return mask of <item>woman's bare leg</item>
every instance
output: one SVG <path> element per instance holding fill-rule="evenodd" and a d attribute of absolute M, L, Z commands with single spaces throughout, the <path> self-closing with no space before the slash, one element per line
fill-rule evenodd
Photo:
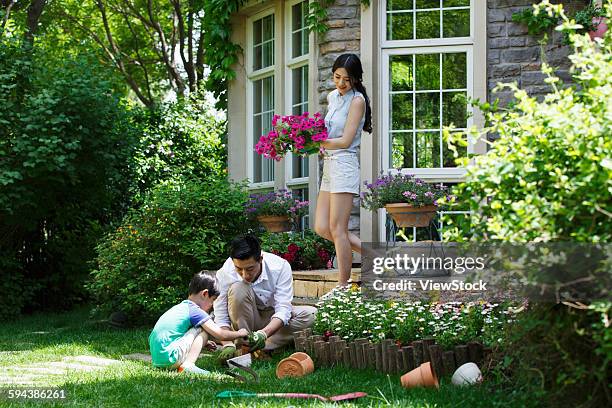
<path fill-rule="evenodd" d="M 334 242 L 330 229 L 330 193 L 326 191 L 320 191 L 317 200 L 317 206 L 315 214 L 315 222 L 314 229 L 315 233 L 328 240 Z M 350 244 L 352 250 L 361 254 L 361 241 L 359 237 L 348 231 L 348 237 Z M 352 201 L 351 203 L 351 209 L 352 207 Z M 350 217 L 350 210 L 349 215 Z"/>
<path fill-rule="evenodd" d="M 339 285 L 346 285 L 350 276 L 352 264 L 352 259 L 351 242 L 349 241 L 348 224 L 353 202 L 353 194 L 349 193 L 332 193 L 330 199 L 329 224 L 330 232 L 335 246 L 339 272 Z"/>

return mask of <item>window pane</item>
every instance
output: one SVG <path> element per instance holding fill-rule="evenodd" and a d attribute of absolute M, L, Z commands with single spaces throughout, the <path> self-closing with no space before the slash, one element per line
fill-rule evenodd
<path fill-rule="evenodd" d="M 262 58 L 262 45 L 258 45 L 254 47 L 253 56 L 254 54 L 253 65 L 253 70 L 257 70 L 262 68 L 263 67 Z"/>
<path fill-rule="evenodd" d="M 413 135 L 410 131 L 409 133 L 396 133 L 392 134 L 392 160 L 391 167 L 396 168 L 413 168 Z"/>
<path fill-rule="evenodd" d="M 263 48 L 262 52 L 263 56 L 263 64 L 262 68 L 268 67 L 274 64 L 274 43 L 273 41 L 271 42 L 267 42 L 263 44 Z"/>
<path fill-rule="evenodd" d="M 304 26 L 302 26 L 303 18 L 303 14 L 302 16 L 304 2 L 300 3 L 296 3 L 292 8 L 292 31 L 294 31 L 298 30 Z"/>
<path fill-rule="evenodd" d="M 412 12 L 407 13 L 391 13 L 387 14 L 387 40 L 409 40 L 414 38 L 413 33 L 413 18 L 414 16 Z"/>
<path fill-rule="evenodd" d="M 456 167 L 455 160 L 453 153 L 447 146 L 446 142 L 442 142 L 443 154 L 443 167 Z M 467 146 L 459 146 L 455 145 L 459 157 L 467 157 Z"/>
<path fill-rule="evenodd" d="M 253 26 L 253 41 L 254 45 L 261 44 L 262 40 L 262 19 L 254 21 Z"/>
<path fill-rule="evenodd" d="M 467 128 L 467 96 L 465 92 L 444 92 L 442 97 L 443 99 L 442 115 L 443 119 L 443 126 L 447 126 L 452 123 L 459 128 Z"/>
<path fill-rule="evenodd" d="M 253 178 L 253 182 L 257 183 L 262 181 L 262 163 L 263 157 L 256 152 L 254 152 L 253 157 L 254 157 L 253 164 L 254 165 L 253 170 L 254 177 Z M 263 133 L 261 122 L 261 116 L 257 115 L 253 117 L 253 135 L 254 143 L 253 148 L 255 145 L 258 142 L 259 138 Z"/>
<path fill-rule="evenodd" d="M 440 90 L 440 66 L 439 62 L 440 54 L 416 54 L 416 90 Z"/>
<path fill-rule="evenodd" d="M 307 7 L 307 2 L 302 2 L 292 6 L 292 26 L 291 30 L 292 42 L 292 59 L 308 53 L 308 32 L 305 28 L 306 23 L 305 21 L 305 17 L 308 12 Z"/>
<path fill-rule="evenodd" d="M 308 157 L 293 156 L 292 171 L 292 178 L 308 177 L 309 173 L 308 168 Z"/>
<path fill-rule="evenodd" d="M 274 15 L 270 15 L 263 18 L 263 32 L 262 37 L 263 41 L 270 40 L 274 38 Z"/>
<path fill-rule="evenodd" d="M 446 54 L 443 54 L 442 58 L 443 70 L 443 89 L 465 89 L 467 86 L 467 57 L 466 53 L 450 53 Z"/>
<path fill-rule="evenodd" d="M 268 77 L 263 79 L 263 110 L 265 111 L 274 110 L 274 77 Z"/>
<path fill-rule="evenodd" d="M 443 0 L 443 6 L 446 7 L 469 6 L 470 6 L 470 0 Z"/>
<path fill-rule="evenodd" d="M 407 94 L 395 94 L 391 95 L 391 128 L 394 130 L 409 129 L 413 129 L 413 93 Z"/>
<path fill-rule="evenodd" d="M 470 9 L 464 9 L 462 10 L 445 10 L 443 13 L 443 37 L 447 38 L 454 37 L 468 37 L 470 34 Z"/>
<path fill-rule="evenodd" d="M 390 56 L 390 63 L 391 91 L 413 91 L 413 55 L 402 55 L 400 56 Z"/>
<path fill-rule="evenodd" d="M 308 71 L 308 66 L 304 66 L 292 70 L 292 105 L 295 109 L 296 105 L 301 106 L 307 101 Z M 298 114 L 303 113 L 303 110 L 299 112 L 295 112 L 294 110 L 293 114 Z"/>
<path fill-rule="evenodd" d="M 413 9 L 413 0 L 388 0 L 387 5 L 387 10 L 409 10 Z"/>
<path fill-rule="evenodd" d="M 418 9 L 435 8 L 439 8 L 440 6 L 440 0 L 416 0 L 416 8 Z"/>
<path fill-rule="evenodd" d="M 253 110 L 254 114 L 257 114 L 262 112 L 263 108 L 262 102 L 263 86 L 263 82 L 264 81 L 260 80 L 259 81 L 255 81 L 253 84 Z"/>
<path fill-rule="evenodd" d="M 417 149 L 416 153 L 417 159 L 417 168 L 433 168 L 440 167 L 440 132 L 423 132 L 421 133 L 416 133 L 416 141 Z"/>
<path fill-rule="evenodd" d="M 417 129 L 437 129 L 440 125 L 439 115 L 440 101 L 440 96 L 438 92 L 436 93 L 422 93 L 416 94 L 416 125 Z"/>
<path fill-rule="evenodd" d="M 433 38 L 440 38 L 440 11 L 429 11 L 427 12 L 416 12 L 416 39 Z"/>

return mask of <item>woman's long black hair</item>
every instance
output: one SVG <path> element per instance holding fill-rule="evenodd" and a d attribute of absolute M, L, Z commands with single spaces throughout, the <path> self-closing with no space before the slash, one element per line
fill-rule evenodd
<path fill-rule="evenodd" d="M 353 88 L 358 91 L 364 96 L 366 104 L 365 119 L 363 130 L 369 133 L 372 133 L 371 111 L 370 101 L 365 88 L 363 85 L 362 80 L 363 71 L 361 62 L 358 56 L 354 54 L 341 54 L 335 61 L 332 68 L 332 74 L 339 68 L 345 68 L 349 76 Z"/>

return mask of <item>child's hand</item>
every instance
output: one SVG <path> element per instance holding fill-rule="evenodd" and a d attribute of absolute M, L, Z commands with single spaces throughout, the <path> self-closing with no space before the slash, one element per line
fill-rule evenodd
<path fill-rule="evenodd" d="M 208 350 L 213 351 L 217 350 L 218 346 L 214 341 L 208 341 L 205 347 Z"/>
<path fill-rule="evenodd" d="M 263 349 L 265 347 L 265 343 L 267 336 L 265 332 L 261 330 L 253 332 L 248 335 L 249 348 L 250 352 L 252 352 Z"/>
<path fill-rule="evenodd" d="M 240 337 L 247 337 L 249 333 L 248 330 L 243 328 L 243 329 L 238 330 L 237 333 Z"/>

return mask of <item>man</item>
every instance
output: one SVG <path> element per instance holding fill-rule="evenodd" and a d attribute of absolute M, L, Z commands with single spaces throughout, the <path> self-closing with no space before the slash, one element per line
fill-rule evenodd
<path fill-rule="evenodd" d="M 231 244 L 230 256 L 216 275 L 216 284 L 220 293 L 214 304 L 215 322 L 222 328 L 238 330 L 243 328 L 253 333 L 249 338 L 250 351 L 262 350 L 270 351 L 283 346 L 293 341 L 293 333 L 312 326 L 315 318 L 316 308 L 309 306 L 292 306 L 293 294 L 293 281 L 291 267 L 286 260 L 273 254 L 261 251 L 260 243 L 256 237 L 245 234 L 234 239 Z M 232 341 L 224 341 L 220 359 L 232 358 L 237 346 Z"/>

